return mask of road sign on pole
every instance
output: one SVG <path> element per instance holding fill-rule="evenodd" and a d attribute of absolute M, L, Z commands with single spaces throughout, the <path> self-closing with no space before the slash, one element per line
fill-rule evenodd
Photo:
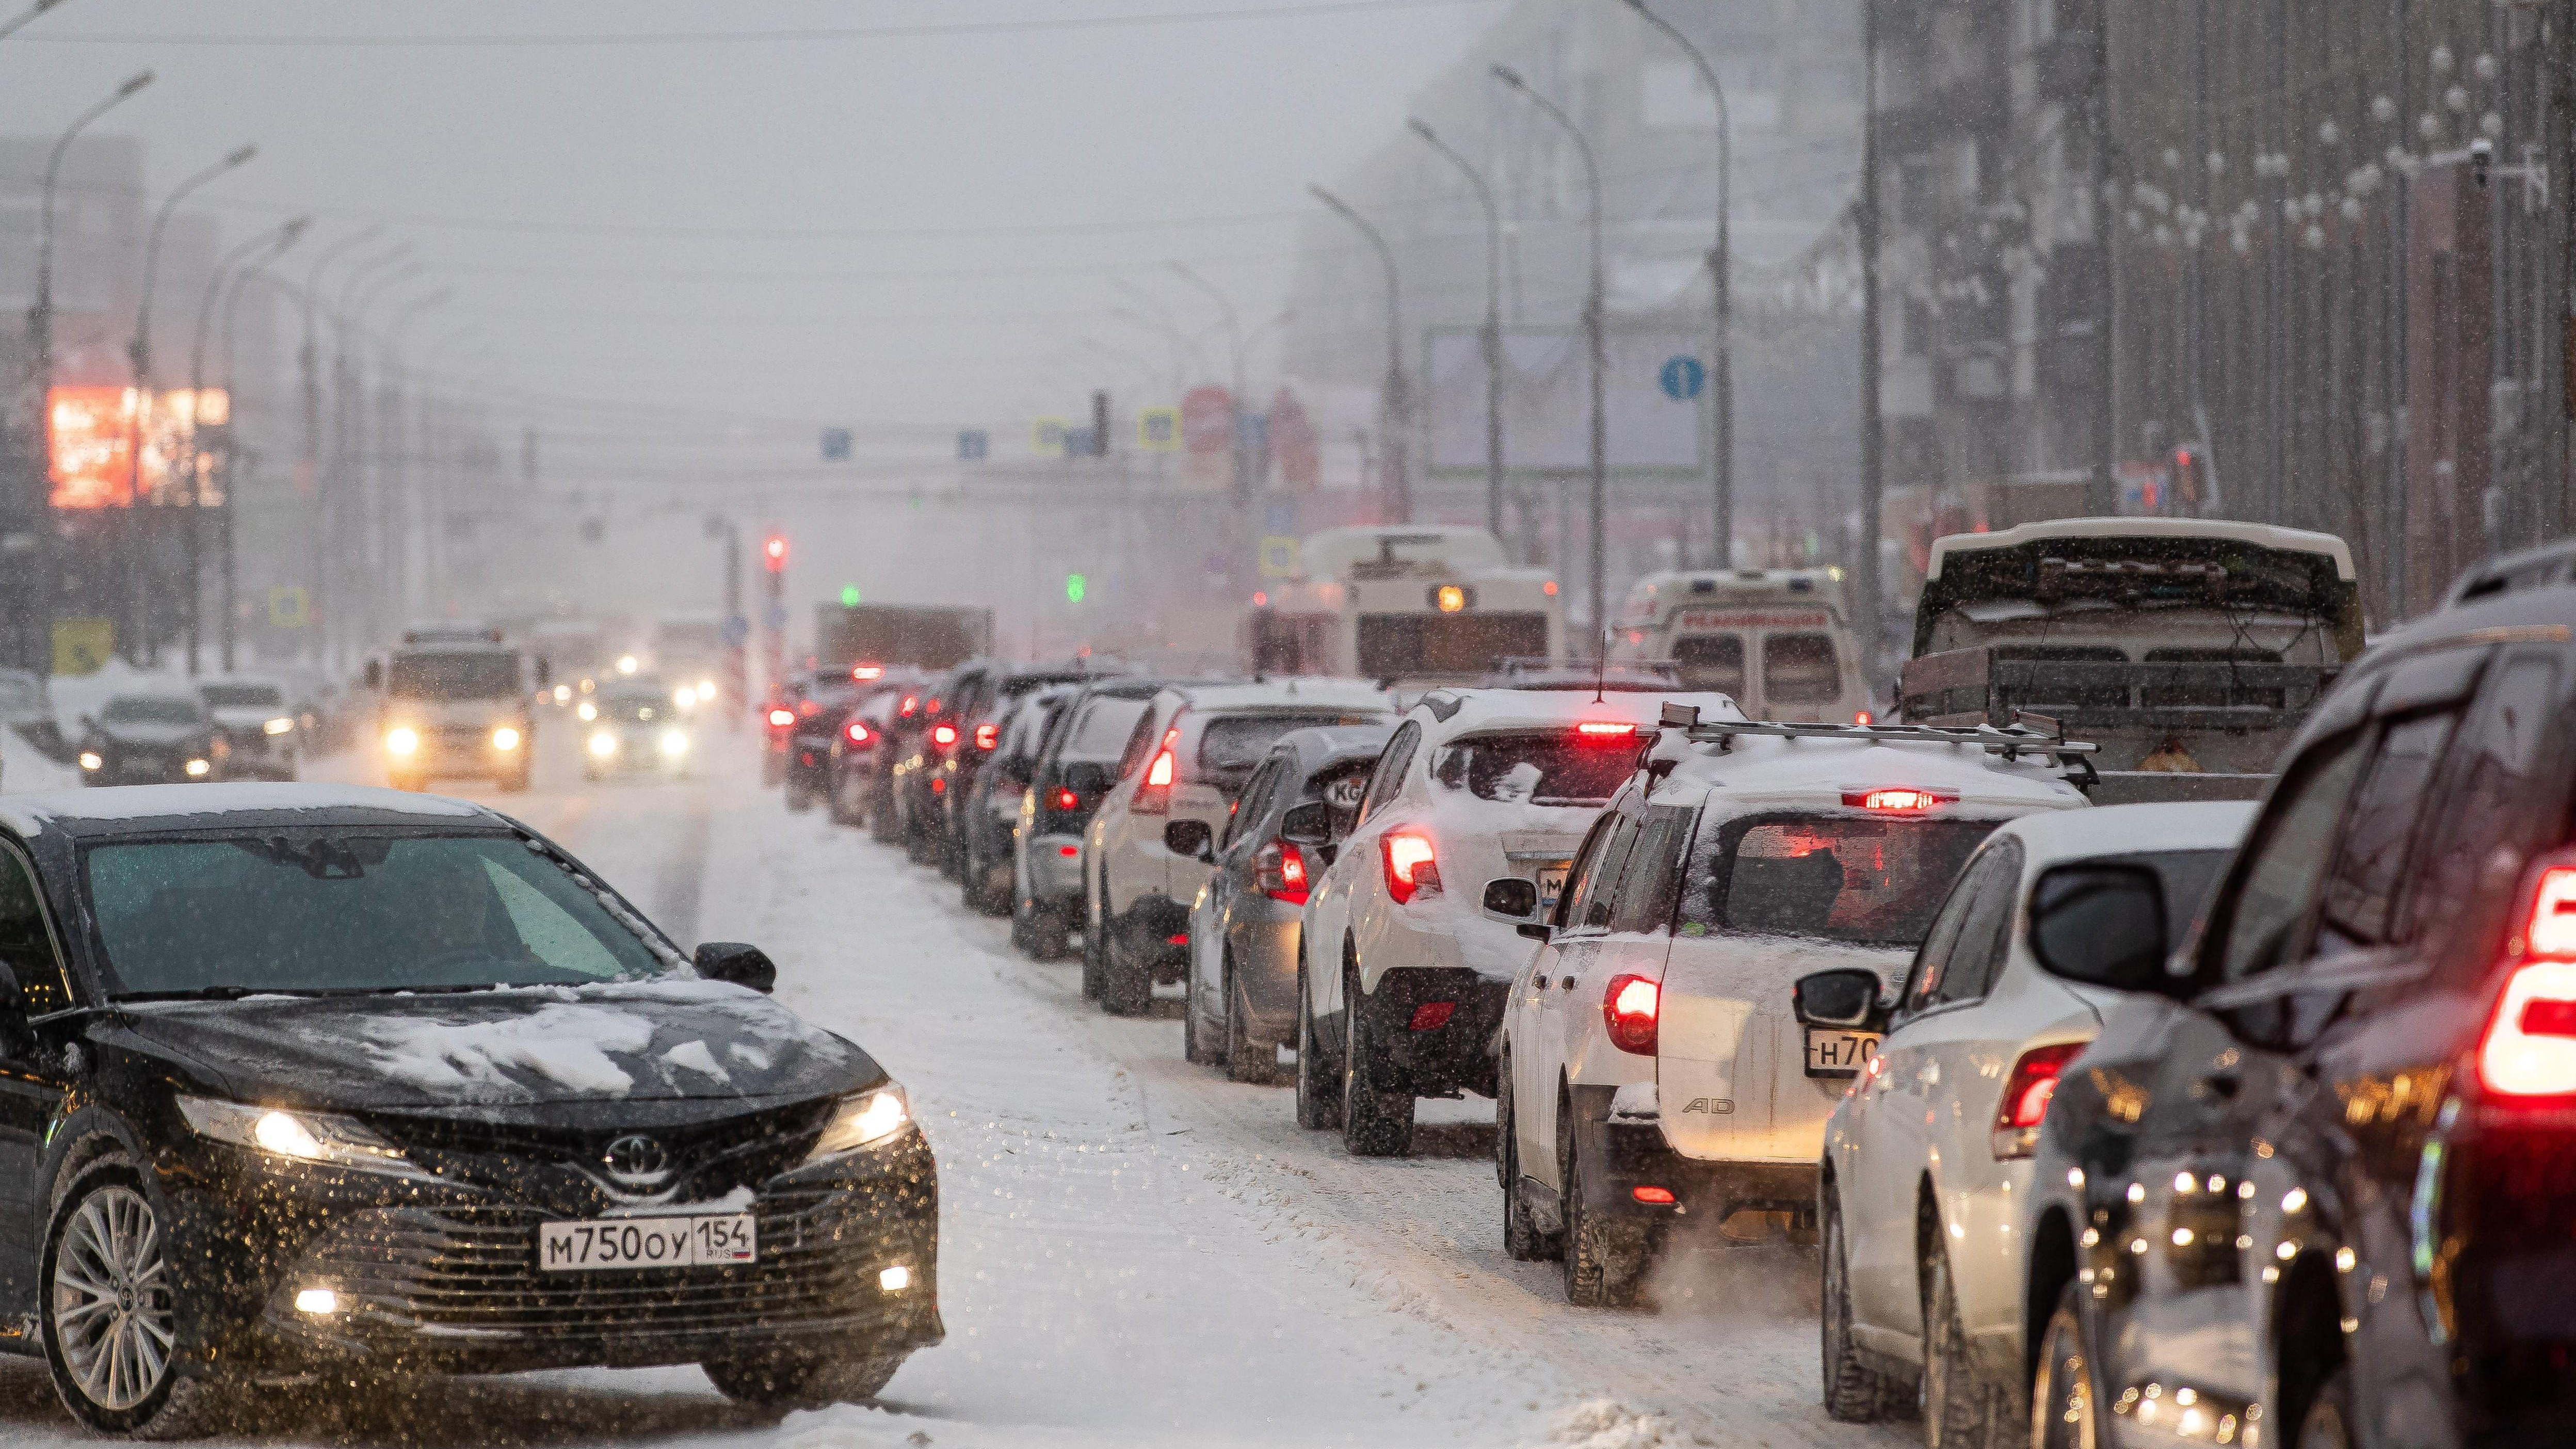
<path fill-rule="evenodd" d="M 1032 421 L 1032 448 L 1039 454 L 1061 455 L 1065 447 L 1065 437 L 1068 427 L 1067 420 L 1061 417 L 1039 417 Z"/>
<path fill-rule="evenodd" d="M 824 461 L 846 461 L 851 458 L 853 449 L 853 435 L 851 430 L 846 428 L 826 428 L 821 434 L 821 455 Z"/>
<path fill-rule="evenodd" d="M 1141 410 L 1138 415 L 1138 445 L 1141 451 L 1160 452 L 1177 451 L 1181 445 L 1181 417 L 1178 408 L 1155 407 Z"/>
<path fill-rule="evenodd" d="M 983 429 L 960 430 L 957 437 L 957 455 L 960 461 L 979 461 L 988 458 L 990 446 L 989 434 Z"/>
<path fill-rule="evenodd" d="M 1678 354 L 1666 361 L 1658 373 L 1661 390 L 1674 401 L 1686 401 L 1699 397 L 1706 383 L 1707 369 L 1698 357 Z"/>

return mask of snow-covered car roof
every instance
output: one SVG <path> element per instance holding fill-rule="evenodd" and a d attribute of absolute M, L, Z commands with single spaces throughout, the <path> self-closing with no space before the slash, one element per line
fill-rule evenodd
<path fill-rule="evenodd" d="M 1556 728 L 1591 721 L 1635 723 L 1641 737 L 1654 731 L 1665 703 L 1697 706 L 1703 720 L 1741 720 L 1746 718 L 1731 697 L 1719 692 L 1670 692 L 1606 691 L 1598 698 L 1580 691 L 1529 689 L 1468 688 L 1431 690 L 1408 711 L 1407 718 L 1423 721 L 1426 740 L 1445 740 L 1476 732 Z"/>
<path fill-rule="evenodd" d="M 294 783 L 213 783 L 140 785 L 66 789 L 0 797 L 0 823 L 25 838 L 56 828 L 76 837 L 134 834 L 162 830 L 230 827 L 289 828 L 395 825 L 479 820 L 498 826 L 508 822 L 480 805 L 444 797 L 372 787 Z"/>
<path fill-rule="evenodd" d="M 1654 761 L 1673 760 L 1672 772 L 1656 793 L 1709 791 L 1722 794 L 1745 810 L 1845 806 L 1847 795 L 1884 790 L 1920 790 L 1940 797 L 1940 809 L 1968 814 L 2085 808 L 2087 798 L 2063 777 L 2061 767 L 2045 756 L 2010 759 L 1972 744 L 1874 738 L 1855 730 L 1850 737 L 1737 735 L 1716 742 L 1694 742 L 1680 729 L 1665 729 L 1653 748 Z"/>
<path fill-rule="evenodd" d="M 2024 841 L 2032 865 L 2042 867 L 2068 861 L 2134 853 L 2233 848 L 2241 841 L 2259 806 L 2253 801 L 2207 802 L 2112 805 L 2086 810 L 2025 816 L 2001 828 Z"/>
<path fill-rule="evenodd" d="M 1394 705 L 1387 690 L 1372 681 L 1326 677 L 1296 677 L 1257 682 L 1180 686 L 1174 691 L 1186 697 L 1192 710 L 1199 713 L 1278 708 L 1379 710 L 1393 713 Z"/>
<path fill-rule="evenodd" d="M 2222 540 L 2287 551 L 2321 554 L 2333 558 L 2338 578 L 2349 582 L 2356 577 L 2350 551 L 2344 540 L 2332 534 L 2236 521 L 2141 516 L 2068 518 L 2030 523 L 1995 532 L 1945 535 L 1932 541 L 1925 577 L 1927 582 L 1941 579 L 1946 559 L 1957 553 L 2002 549 L 2053 539 L 2094 539 L 2127 537 Z"/>

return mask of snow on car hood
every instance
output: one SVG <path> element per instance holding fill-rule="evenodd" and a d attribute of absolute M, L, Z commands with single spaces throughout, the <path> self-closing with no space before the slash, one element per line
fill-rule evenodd
<path fill-rule="evenodd" d="M 414 996 L 324 997 L 266 996 L 227 1002 L 128 1003 L 136 1035 L 216 1067 L 242 1100 L 363 1109 L 529 1106 L 565 1102 L 811 1096 L 853 1089 L 882 1075 L 876 1063 L 855 1045 L 809 1024 L 763 994 L 702 979 Z"/>

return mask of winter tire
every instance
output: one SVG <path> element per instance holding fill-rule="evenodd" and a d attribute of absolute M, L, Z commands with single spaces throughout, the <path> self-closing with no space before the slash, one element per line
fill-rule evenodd
<path fill-rule="evenodd" d="M 167 1230 L 141 1176 L 121 1153 L 94 1162 L 62 1195 L 47 1236 L 42 1264 L 41 1333 L 53 1384 L 66 1408 L 92 1432 L 153 1440 L 201 1437 L 215 1428 L 229 1404 L 225 1384 L 190 1374 L 176 1347 L 178 1307 L 166 1250 Z"/>
<path fill-rule="evenodd" d="M 2081 1284 L 2071 1280 L 2064 1288 L 2041 1341 L 2033 1389 L 2032 1444 L 2035 1449 L 2097 1449 L 2106 1441 L 2097 1418 L 2102 1410 L 2094 1359 L 2080 1306 Z"/>
<path fill-rule="evenodd" d="M 2351 1449 L 2360 1442 L 2354 1427 L 2358 1419 L 2354 1411 L 2352 1378 L 2349 1365 L 2338 1367 L 2320 1388 L 2302 1418 L 2292 1449 Z"/>
<path fill-rule="evenodd" d="M 1926 1449 L 2003 1449 L 2005 1416 L 1996 1396 L 1976 1373 L 1945 1252 L 1940 1251 L 1923 1265 L 1922 1308 L 1927 1335 L 1920 1393 Z"/>
<path fill-rule="evenodd" d="M 1295 1108 L 1298 1126 L 1310 1130 L 1333 1130 L 1341 1125 L 1338 1072 L 1327 1059 L 1316 1032 L 1301 954 L 1298 976 L 1298 1033 L 1296 1044 Z"/>
<path fill-rule="evenodd" d="M 1342 1064 L 1342 1097 L 1341 1118 L 1346 1150 L 1355 1157 L 1401 1157 L 1410 1153 L 1415 1117 L 1415 1100 L 1409 1092 L 1387 1090 L 1379 1086 L 1374 1059 L 1378 1054 L 1355 978 L 1345 981 L 1347 1043 Z"/>
<path fill-rule="evenodd" d="M 1113 928 L 1104 928 L 1103 967 L 1100 984 L 1100 1003 L 1107 1013 L 1119 1016 L 1141 1016 L 1151 1008 L 1152 977 L 1148 968 L 1137 959 L 1135 949 L 1121 942 L 1121 933 Z"/>
<path fill-rule="evenodd" d="M 840 1360 L 774 1353 L 757 1357 L 709 1361 L 700 1366 L 711 1383 L 723 1394 L 734 1401 L 766 1408 L 815 1409 L 838 1403 L 856 1403 L 874 1399 L 901 1366 L 903 1357 L 893 1356 Z"/>
<path fill-rule="evenodd" d="M 1822 1260 L 1820 1309 L 1823 1398 L 1828 1417 L 1844 1422 L 1877 1422 L 1896 1416 L 1907 1399 L 1903 1386 L 1861 1358 L 1853 1342 L 1847 1245 L 1836 1192 L 1829 1184 L 1822 1193 L 1820 1234 Z"/>
<path fill-rule="evenodd" d="M 1503 1063 L 1497 1114 L 1497 1176 L 1503 1195 L 1503 1236 L 1507 1254 L 1513 1261 L 1544 1261 L 1562 1256 L 1562 1241 L 1555 1235 L 1540 1232 L 1531 1219 L 1521 1186 L 1516 1115 L 1510 1089 L 1510 1063 L 1507 1058 Z"/>
<path fill-rule="evenodd" d="M 1562 1251 L 1563 1281 L 1568 1303 L 1580 1307 L 1624 1306 L 1633 1303 L 1649 1257 L 1642 1244 L 1617 1231 L 1616 1225 L 1598 1222 L 1585 1210 L 1580 1149 L 1574 1134 L 1570 1104 L 1559 1103 L 1560 1202 L 1564 1226 Z"/>
<path fill-rule="evenodd" d="M 811 810 L 815 802 L 815 791 L 801 776 L 789 777 L 784 790 L 784 801 L 786 809 L 791 813 L 804 813 Z"/>
<path fill-rule="evenodd" d="M 863 813 L 872 839 L 878 843 L 891 845 L 899 842 L 895 817 L 890 801 L 883 799 L 872 799 Z"/>
<path fill-rule="evenodd" d="M 1194 1065 L 1215 1065 L 1217 1060 L 1216 1054 L 1204 1044 L 1206 1034 L 1201 1030 L 1199 1006 L 1201 994 L 1194 965 L 1185 978 L 1185 991 L 1183 1015 L 1184 1059 Z"/>
<path fill-rule="evenodd" d="M 1254 1039 L 1251 1033 L 1249 1004 L 1245 993 L 1236 982 L 1230 956 L 1226 960 L 1224 975 L 1227 1006 L 1227 1019 L 1222 1059 L 1229 1077 L 1235 1082 L 1253 1085 L 1268 1085 L 1275 1081 L 1277 1072 L 1277 1049 L 1272 1043 Z"/>

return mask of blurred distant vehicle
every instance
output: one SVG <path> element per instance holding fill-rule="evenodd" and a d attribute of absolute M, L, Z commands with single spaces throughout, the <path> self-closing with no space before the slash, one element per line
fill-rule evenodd
<path fill-rule="evenodd" d="M 0 669 L 0 723 L 48 756 L 58 756 L 62 744 L 46 679 L 30 670 Z"/>
<path fill-rule="evenodd" d="M 1406 694 L 1437 686 L 1474 684 L 1507 657 L 1557 657 L 1567 652 L 1559 585 L 1543 571 L 1510 567 L 1499 541 L 1480 528 L 1426 525 L 1339 528 L 1311 535 L 1301 545 L 1303 576 L 1268 589 L 1244 621 L 1243 653 L 1256 675 L 1342 676 L 1385 681 Z"/>
<path fill-rule="evenodd" d="M 1005 714 L 1018 700 L 1049 686 L 1080 683 L 1105 673 L 1122 673 L 1124 668 L 1080 661 L 1060 666 L 1013 666 L 987 661 L 959 667 L 942 686 L 943 718 L 931 726 L 930 741 L 939 746 L 942 726 L 954 730 L 954 739 L 925 757 L 924 775 L 914 778 L 912 799 L 923 811 L 913 824 L 926 844 L 928 858 L 953 879 L 962 874 L 963 808 L 987 762 L 997 753 Z"/>
<path fill-rule="evenodd" d="M 226 750 L 222 731 L 198 699 L 183 694 L 114 695 L 95 716 L 85 716 L 76 758 L 84 784 L 98 786 L 144 783 L 201 783 L 223 778 Z"/>
<path fill-rule="evenodd" d="M 655 677 L 641 674 L 604 683 L 592 698 L 596 716 L 582 727 L 583 776 L 593 782 L 615 776 L 649 773 L 675 777 L 688 775 L 694 768 L 696 741 L 687 712 L 675 701 L 674 692 Z"/>
<path fill-rule="evenodd" d="M 789 731 L 783 766 L 784 805 L 792 812 L 802 812 L 829 797 L 832 767 L 831 748 L 834 734 L 840 730 L 851 712 L 868 697 L 866 688 L 844 678 L 820 676 L 808 692 Z"/>
<path fill-rule="evenodd" d="M 300 664 L 265 666 L 263 672 L 279 685 L 298 728 L 301 752 L 305 757 L 337 751 L 347 745 L 354 722 L 355 702 L 349 689 L 320 669 Z"/>
<path fill-rule="evenodd" d="M 729 674 L 730 647 L 725 642 L 722 621 L 713 617 L 664 619 L 655 625 L 647 650 L 650 668 L 674 688 L 684 685 L 696 686 L 710 703 L 716 696 L 704 688 L 708 684 L 723 685 Z"/>
<path fill-rule="evenodd" d="M 1637 581 L 1622 606 L 1611 652 L 1617 661 L 1668 662 L 1679 672 L 1681 688 L 1727 694 L 1749 718 L 1796 722 L 1870 723 L 1876 710 L 1849 618 L 1840 568 L 1740 569 L 1653 573 Z"/>
<path fill-rule="evenodd" d="M 1042 961 L 1062 955 L 1082 918 L 1084 898 L 1082 848 L 1084 828 L 1112 783 L 1122 750 L 1166 681 L 1150 677 L 1125 677 L 1090 683 L 1051 720 L 1028 791 L 1024 792 L 1021 818 L 1014 840 L 1013 945 Z"/>
<path fill-rule="evenodd" d="M 992 651 L 993 613 L 986 607 L 867 604 L 845 605 L 834 601 L 817 606 L 814 656 L 821 667 L 840 669 L 864 663 L 932 672 L 950 669 Z"/>
<path fill-rule="evenodd" d="M 865 826 L 881 807 L 885 781 L 877 766 L 878 751 L 888 745 L 892 721 L 904 698 L 918 698 L 898 687 L 870 694 L 846 714 L 829 742 L 826 776 L 828 814 L 836 825 Z"/>
<path fill-rule="evenodd" d="M 271 682 L 247 679 L 231 679 L 199 684 L 197 694 L 228 743 L 226 770 L 228 778 L 263 778 L 292 781 L 297 777 L 299 727 L 280 686 Z"/>
<path fill-rule="evenodd" d="M 1058 684 L 1037 689 L 1011 702 L 999 719 L 995 745 L 954 808 L 956 848 L 962 899 L 967 908 L 993 915 L 1009 915 L 1013 903 L 1014 849 L 1024 798 L 1034 778 L 1046 730 L 1058 712 L 1080 692 L 1078 685 Z"/>
<path fill-rule="evenodd" d="M 1515 689 L 1619 691 L 1669 693 L 1682 689 L 1680 669 L 1668 661 L 1605 661 L 1584 659 L 1504 658 L 1484 678 L 1478 687 Z"/>
<path fill-rule="evenodd" d="M 784 784 L 790 739 L 799 720 L 819 711 L 820 705 L 812 699 L 813 690 L 825 679 L 812 670 L 793 670 L 776 682 L 760 708 L 763 750 L 761 776 L 763 786 Z"/>
<path fill-rule="evenodd" d="M 364 674 L 369 689 L 381 691 L 380 736 L 388 779 L 398 788 L 419 790 L 438 777 L 490 778 L 504 791 L 526 790 L 531 780 L 534 727 L 531 689 L 546 682 L 541 667 L 533 678 L 524 652 L 506 643 L 498 630 L 462 637 L 442 630 L 412 632 L 382 660 L 369 660 Z"/>

